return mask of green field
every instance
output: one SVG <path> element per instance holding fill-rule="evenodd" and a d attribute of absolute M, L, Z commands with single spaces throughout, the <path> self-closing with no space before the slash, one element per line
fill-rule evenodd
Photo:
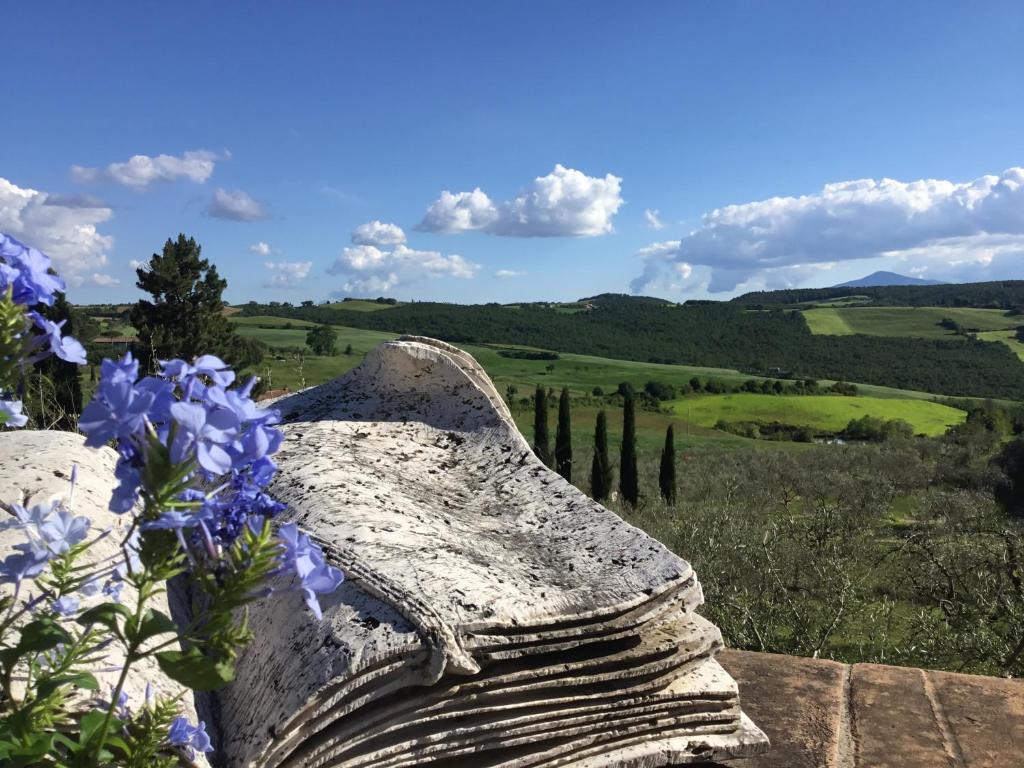
<path fill-rule="evenodd" d="M 672 405 L 679 418 L 702 426 L 711 427 L 720 419 L 733 422 L 747 421 L 762 422 L 778 421 L 782 423 L 839 432 L 852 420 L 868 415 L 884 419 L 901 419 L 911 424 L 916 433 L 932 436 L 943 434 L 947 428 L 965 421 L 966 412 L 937 403 L 920 400 L 903 400 L 831 395 L 813 396 L 781 396 L 747 393 L 695 397 L 675 401 Z"/>
<path fill-rule="evenodd" d="M 1016 329 L 1007 330 L 989 331 L 975 334 L 977 338 L 987 341 L 998 341 L 1003 343 L 1010 347 L 1017 355 L 1022 360 L 1024 360 L 1024 343 L 1016 339 Z M 1014 319 L 1021 320 L 1024 325 L 1024 318 L 1016 318 Z"/>
<path fill-rule="evenodd" d="M 880 336 L 898 336 L 928 338 L 948 338 L 956 336 L 954 331 L 941 327 L 940 322 L 945 318 L 952 319 L 965 328 L 992 331 L 1014 328 L 1021 323 L 1019 318 L 1007 315 L 1005 311 L 996 309 L 931 307 L 848 307 L 819 307 L 801 311 L 812 333 L 822 335 L 847 335 L 860 334 Z"/>
<path fill-rule="evenodd" d="M 400 303 L 396 304 L 390 304 L 379 302 L 373 300 L 354 299 L 350 300 L 335 302 L 325 305 L 327 307 L 333 309 L 341 309 L 349 311 L 366 312 L 371 312 L 383 310 L 402 305 Z"/>

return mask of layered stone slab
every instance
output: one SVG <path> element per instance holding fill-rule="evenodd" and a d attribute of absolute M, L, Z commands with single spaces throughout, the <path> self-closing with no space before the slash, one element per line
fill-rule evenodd
<path fill-rule="evenodd" d="M 381 345 L 356 369 L 340 379 L 275 402 L 284 415 L 286 438 L 272 492 L 289 506 L 288 517 L 316 539 L 349 579 L 342 591 L 324 601 L 324 622 L 315 623 L 270 601 L 252 611 L 252 625 L 266 629 L 238 664 L 238 680 L 218 697 L 226 756 L 232 765 L 404 768 L 408 766 L 648 766 L 758 753 L 768 745 L 762 733 L 742 715 L 736 684 L 712 658 L 722 645 L 719 631 L 693 612 L 704 598 L 690 564 L 583 494 L 536 459 L 488 377 L 468 354 L 434 340 L 411 338 Z"/>

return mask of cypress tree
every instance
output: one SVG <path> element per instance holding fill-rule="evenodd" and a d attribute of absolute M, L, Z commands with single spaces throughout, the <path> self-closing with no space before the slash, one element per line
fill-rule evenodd
<path fill-rule="evenodd" d="M 629 388 L 624 396 L 623 435 L 620 456 L 620 474 L 619 489 L 623 500 L 632 505 L 636 505 L 639 496 L 635 428 L 635 405 L 633 392 Z"/>
<path fill-rule="evenodd" d="M 659 475 L 659 486 L 662 497 L 668 505 L 674 504 L 676 499 L 676 476 L 674 436 L 674 427 L 670 424 L 667 428 L 664 447 L 662 452 Z"/>
<path fill-rule="evenodd" d="M 550 466 L 552 462 L 548 426 L 547 391 L 541 386 L 537 386 L 534 401 L 535 408 L 534 431 L 534 442 L 533 449 L 536 455 L 545 465 Z"/>
<path fill-rule="evenodd" d="M 623 400 L 623 443 L 622 450 L 618 458 L 618 493 L 622 494 L 624 501 L 635 506 L 640 496 L 640 488 L 637 476 L 637 430 L 636 403 L 633 398 L 633 389 L 628 389 Z"/>
<path fill-rule="evenodd" d="M 612 484 L 612 472 L 609 459 L 607 432 L 607 418 L 603 410 L 598 413 L 595 432 L 595 444 L 591 470 L 591 496 L 597 500 L 603 500 L 607 498 L 611 490 Z"/>
<path fill-rule="evenodd" d="M 572 482 L 572 447 L 570 401 L 568 388 L 563 388 L 560 395 L 555 447 L 555 459 L 556 471 L 568 481 Z"/>

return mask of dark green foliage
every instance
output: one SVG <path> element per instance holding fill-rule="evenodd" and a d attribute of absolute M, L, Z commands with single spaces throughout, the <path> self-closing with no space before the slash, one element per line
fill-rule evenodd
<path fill-rule="evenodd" d="M 511 359 L 540 360 L 556 360 L 560 359 L 560 355 L 555 352 L 536 350 L 508 349 L 497 350 L 499 356 Z"/>
<path fill-rule="evenodd" d="M 131 308 L 130 321 L 139 333 L 134 349 L 144 372 L 154 371 L 157 360 L 175 358 L 190 360 L 202 354 L 213 354 L 236 366 L 241 361 L 251 362 L 253 349 L 238 337 L 224 314 L 223 292 L 227 284 L 218 274 L 215 266 L 201 256 L 201 246 L 193 239 L 180 234 L 176 240 L 167 239 L 161 254 L 153 254 L 148 264 L 137 269 L 137 287 L 152 296 L 152 300 L 141 299 Z"/>
<path fill-rule="evenodd" d="M 346 356 L 350 356 L 354 354 L 354 352 L 353 348 L 351 344 L 347 344 L 345 348 L 344 353 Z"/>
<path fill-rule="evenodd" d="M 592 395 L 596 397 L 604 397 L 604 392 L 603 388 L 599 386 L 595 386 L 592 390 Z"/>
<path fill-rule="evenodd" d="M 677 396 L 673 386 L 663 382 L 651 380 L 647 382 L 644 387 L 644 391 L 652 398 L 656 400 L 672 400 Z"/>
<path fill-rule="evenodd" d="M 633 393 L 628 390 L 624 398 L 623 411 L 623 435 L 620 453 L 620 473 L 619 488 L 623 501 L 634 506 L 638 503 L 639 496 L 639 490 L 636 445 L 635 404 Z"/>
<path fill-rule="evenodd" d="M 709 366 L 741 370 L 754 374 L 780 376 L 775 370 L 790 371 L 795 378 L 821 378 L 862 382 L 950 395 L 1024 399 L 1024 364 L 1002 343 L 981 341 L 968 337 L 931 339 L 866 336 L 813 336 L 799 311 L 748 312 L 742 305 L 727 302 L 691 303 L 681 306 L 637 298 L 607 295 L 594 298 L 593 310 L 568 314 L 541 306 L 523 305 L 518 310 L 495 305 L 463 305 L 413 302 L 380 312 L 363 313 L 327 307 L 287 307 L 250 304 L 242 309 L 247 315 L 267 314 L 366 329 L 426 335 L 456 343 L 518 344 L 548 349 L 556 338 L 559 352 L 602 356 L 616 359 Z"/>
<path fill-rule="evenodd" d="M 548 425 L 547 392 L 543 386 L 538 386 L 534 398 L 535 417 L 534 422 L 534 440 L 533 449 L 537 457 L 547 466 L 551 466 L 552 461 Z"/>
<path fill-rule="evenodd" d="M 852 419 L 841 434 L 843 439 L 874 442 L 881 442 L 893 439 L 908 439 L 913 437 L 913 427 L 907 422 L 900 419 L 887 420 L 866 415 L 858 419 Z"/>
<path fill-rule="evenodd" d="M 54 429 L 66 431 L 77 431 L 77 420 L 83 406 L 78 365 L 60 360 L 52 355 L 35 364 L 33 374 L 26 382 L 25 405 L 35 427 L 39 429 Z M 49 307 L 43 306 L 38 310 L 44 317 L 55 322 L 65 321 L 62 331 L 67 335 L 78 337 L 75 321 L 76 317 L 64 293 L 57 293 L 54 305 Z"/>
<path fill-rule="evenodd" d="M 607 429 L 607 417 L 603 410 L 598 413 L 596 423 L 594 452 L 592 462 L 590 484 L 592 497 L 599 501 L 607 499 L 611 491 L 613 478 L 609 457 Z"/>
<path fill-rule="evenodd" d="M 669 505 L 674 505 L 676 498 L 676 466 L 674 436 L 674 427 L 670 424 L 667 428 L 664 447 L 662 451 L 659 472 L 659 489 L 663 500 Z"/>
<path fill-rule="evenodd" d="M 563 388 L 560 395 L 554 459 L 556 471 L 568 481 L 572 482 L 572 457 L 571 410 L 569 392 L 567 388 Z"/>
<path fill-rule="evenodd" d="M 1024 281 L 1007 281 L 927 286 L 905 286 L 837 287 L 751 292 L 732 299 L 733 303 L 750 307 L 788 305 L 828 301 L 854 295 L 866 297 L 872 306 L 925 306 L 999 308 L 1010 310 L 1024 303 Z"/>
<path fill-rule="evenodd" d="M 306 343 L 315 354 L 321 356 L 329 356 L 334 354 L 337 337 L 337 333 L 335 329 L 328 325 L 321 325 L 309 330 L 306 336 Z"/>
<path fill-rule="evenodd" d="M 1007 444 L 998 455 L 994 458 L 993 462 L 1001 471 L 1003 476 L 995 487 L 995 497 L 998 502 L 1008 514 L 1024 519 L 1024 439 L 1019 438 Z"/>
<path fill-rule="evenodd" d="M 1016 335 L 1016 339 L 1019 341 L 1024 342 L 1024 326 L 1022 326 L 1017 329 Z"/>

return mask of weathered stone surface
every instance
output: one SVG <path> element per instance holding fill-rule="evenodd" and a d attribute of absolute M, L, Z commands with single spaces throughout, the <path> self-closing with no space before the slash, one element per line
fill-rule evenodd
<path fill-rule="evenodd" d="M 95 564 L 106 574 L 124 559 L 119 546 L 126 536 L 131 515 L 118 516 L 108 511 L 109 500 L 116 483 L 113 472 L 118 456 L 109 448 L 95 449 L 85 448 L 83 436 L 64 432 L 20 431 L 0 431 L 0 502 L 30 504 L 57 499 L 67 500 L 72 466 L 78 465 L 78 481 L 71 509 L 77 515 L 84 515 L 91 520 L 90 539 L 109 527 L 113 533 L 91 547 L 82 562 Z M 194 723 L 196 716 L 191 693 L 164 676 L 153 659 L 144 659 L 133 665 L 124 689 L 132 706 L 137 707 L 143 702 L 147 683 L 152 684 L 154 694 L 167 697 L 181 696 L 181 710 Z M 95 695 L 106 697 L 115 685 L 124 661 L 123 648 L 113 643 L 105 653 L 105 663 L 95 670 L 101 690 L 82 696 L 82 708 L 91 708 L 89 701 Z M 0 530 L 0 558 L 6 557 L 15 543 L 23 541 L 23 534 L 16 530 Z M 120 594 L 125 605 L 135 605 L 136 591 L 127 583 Z M 170 615 L 165 594 L 153 597 L 150 606 Z M 96 597 L 93 602 L 102 602 L 108 598 Z M 5 584 L 0 590 L 10 590 Z"/>
<path fill-rule="evenodd" d="M 766 755 L 721 763 L 732 768 L 1008 768 L 1024 766 L 1024 681 L 870 664 L 845 665 L 830 661 L 725 650 L 717 657 L 741 686 L 744 709 L 757 719 L 772 741 L 772 750 Z"/>
<path fill-rule="evenodd" d="M 536 460 L 487 376 L 468 354 L 434 340 L 408 339 L 381 345 L 356 369 L 337 381 L 276 401 L 286 420 L 286 439 L 272 492 L 290 506 L 287 515 L 318 541 L 348 577 L 344 590 L 324 602 L 324 622 L 317 624 L 273 599 L 257 607 L 251 616 L 262 635 L 240 661 L 238 681 L 219 697 L 227 758 L 232 765 L 400 767 L 430 763 L 471 766 L 654 765 L 760 752 L 766 745 L 763 735 L 741 715 L 734 682 L 711 658 L 722 644 L 718 630 L 692 612 L 703 597 L 690 565 L 583 494 Z"/>

